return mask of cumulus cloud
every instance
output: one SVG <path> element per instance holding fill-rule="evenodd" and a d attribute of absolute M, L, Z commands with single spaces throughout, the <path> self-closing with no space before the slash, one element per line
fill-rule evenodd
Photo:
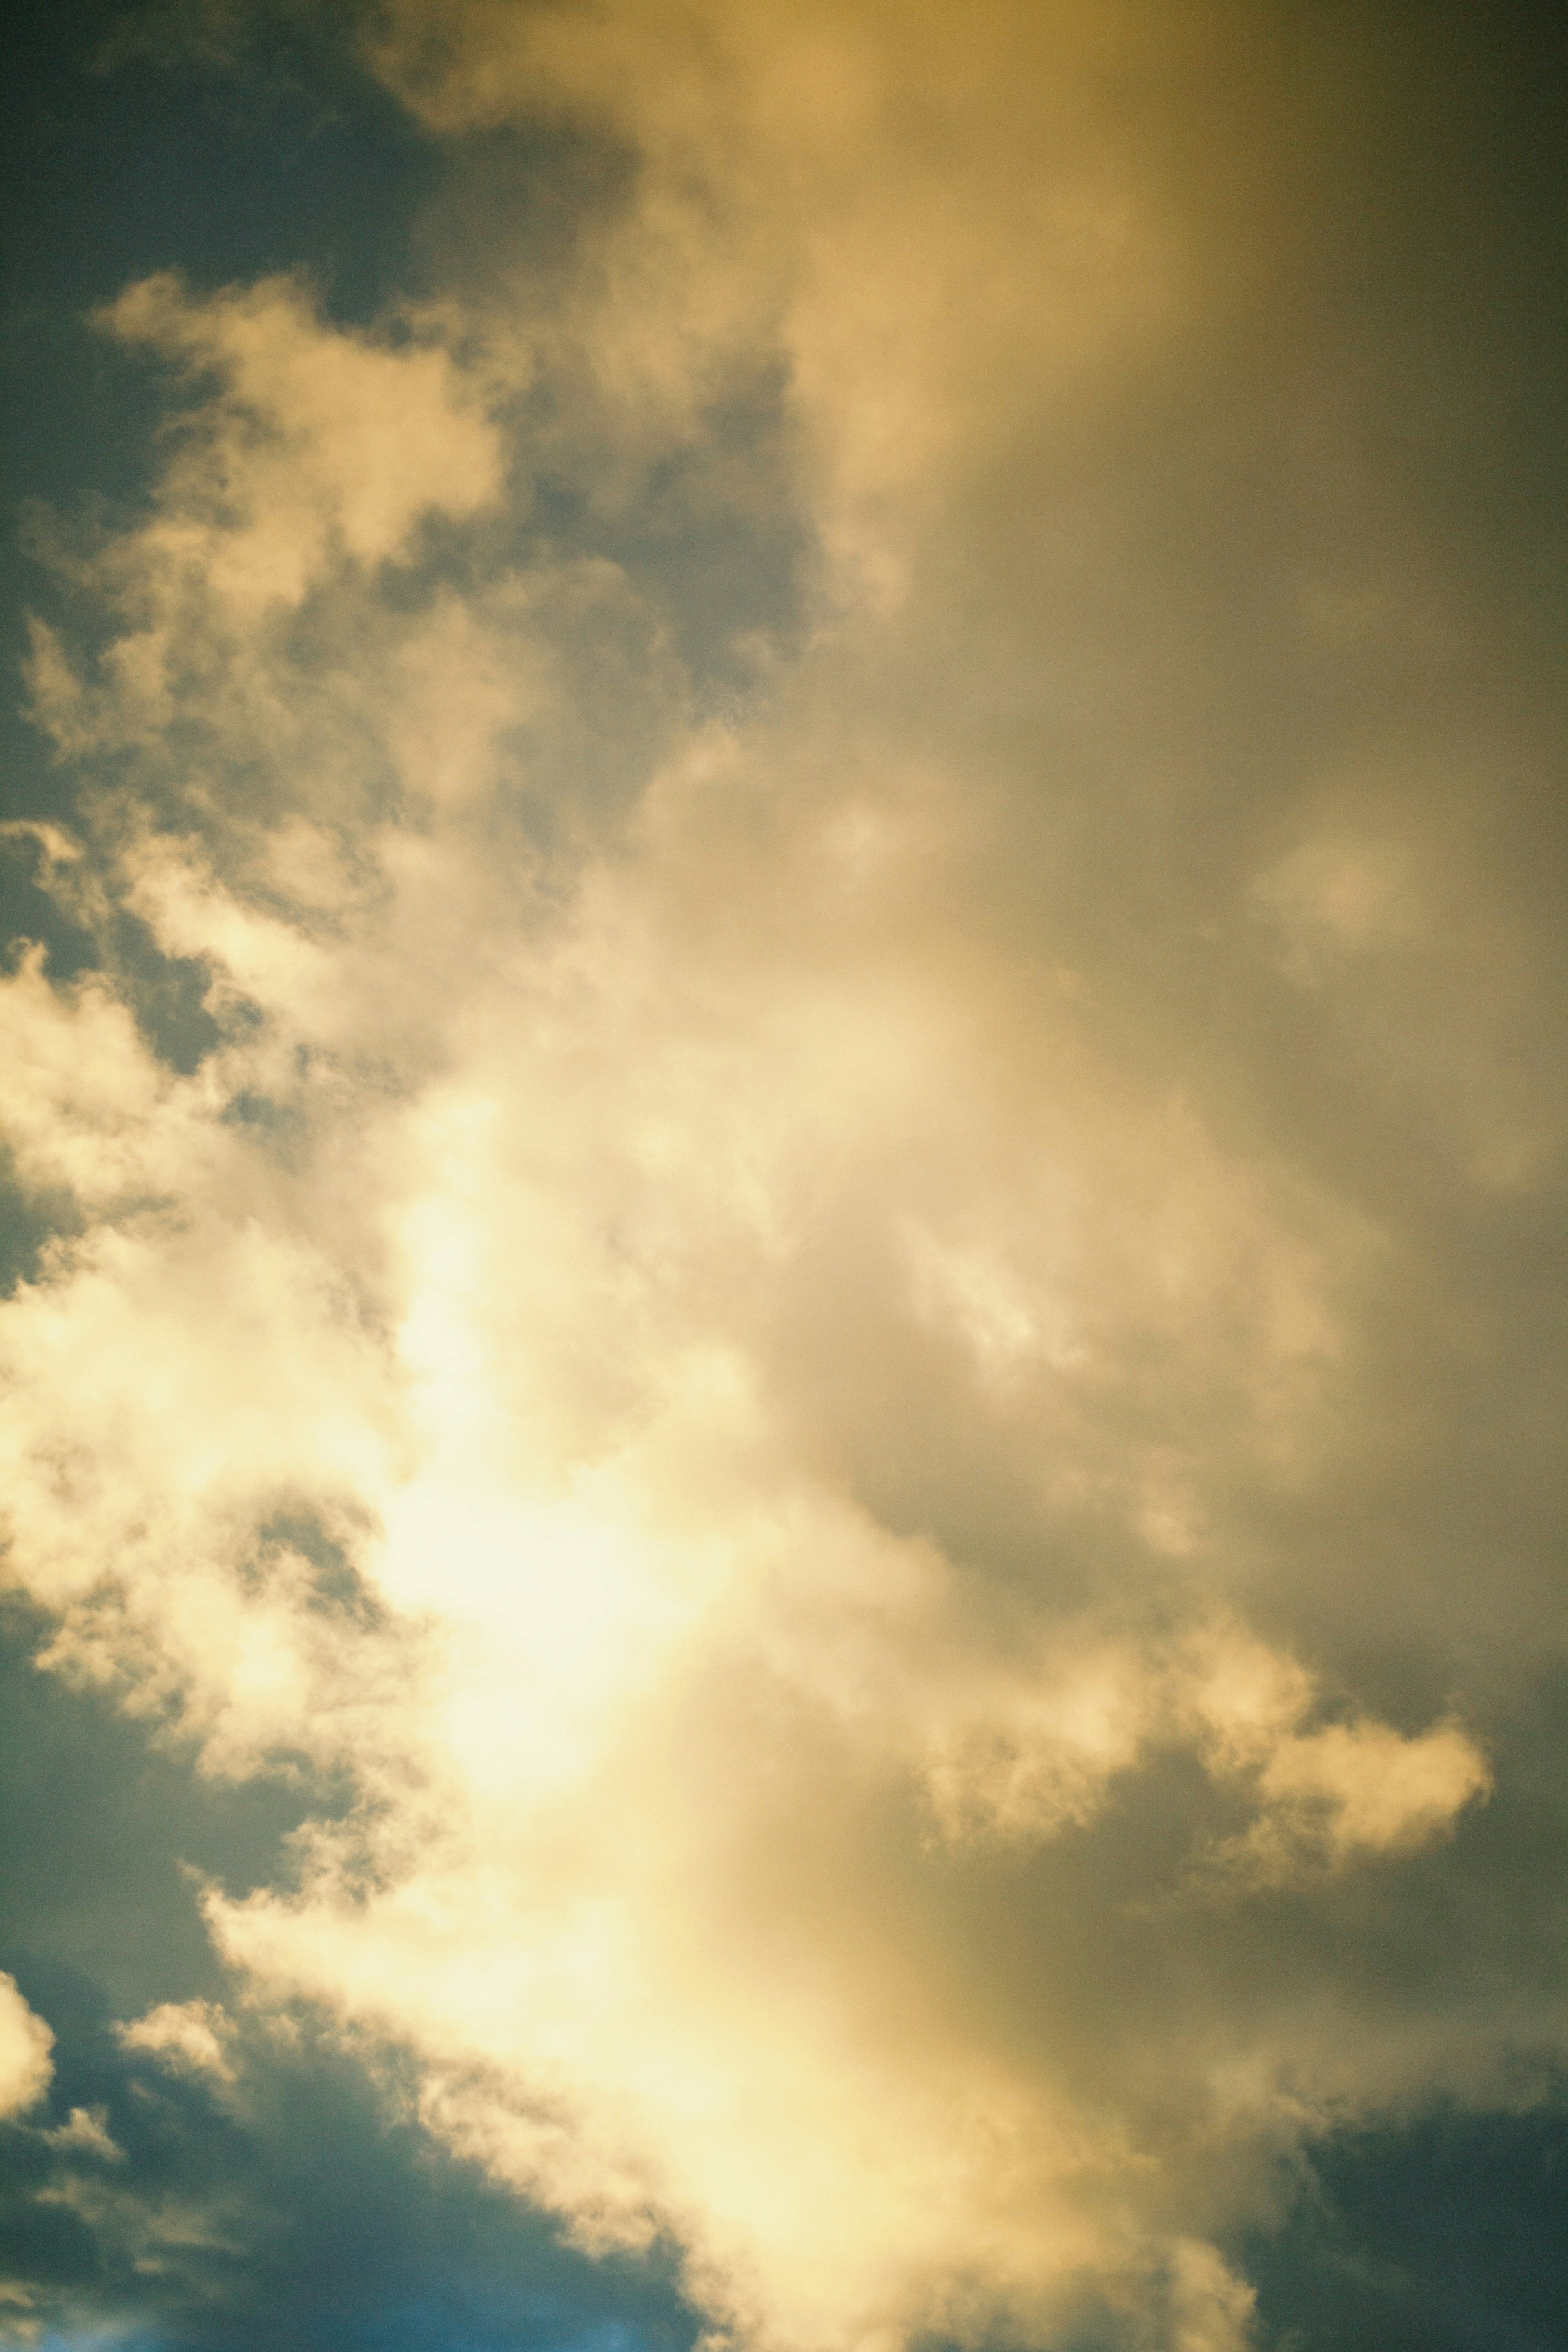
<path fill-rule="evenodd" d="M 229 2024 L 220 2006 L 200 1999 L 182 2003 L 166 2002 L 156 2005 L 142 2016 L 121 2025 L 117 2035 L 123 2051 L 148 2053 L 177 2071 L 189 2072 L 220 2085 L 233 2082 L 233 2068 L 226 2051 Z"/>
<path fill-rule="evenodd" d="M 46 2022 L 32 2011 L 11 1976 L 0 1973 L 0 2115 L 7 2117 L 24 2113 L 41 2097 L 52 2078 L 53 2035 Z"/>
<path fill-rule="evenodd" d="M 1238 2352 L 1253 2295 L 1219 2250 L 1279 2154 L 1332 2118 L 1499 2088 L 1521 2049 L 1563 2050 L 1560 1973 L 1477 1994 L 1479 1918 L 1401 1978 L 1371 1927 L 1483 1839 L 1490 1731 L 1521 1698 L 1550 1614 L 1538 1533 L 1554 1493 L 1524 1344 L 1466 1320 L 1490 1209 L 1557 1200 L 1560 1104 L 1528 1038 L 1554 950 L 1506 856 L 1463 883 L 1465 826 L 1426 828 L 1384 765 L 1342 822 L 1350 744 L 1287 758 L 1300 663 L 1323 659 L 1321 614 L 1258 510 L 1177 559 L 1161 528 L 1161 471 L 1202 465 L 1168 388 L 1226 368 L 1303 226 L 1248 110 L 1268 103 L 1321 163 L 1323 125 L 1282 90 L 1293 35 L 1146 11 L 555 8 L 407 1 L 377 16 L 367 62 L 455 152 L 495 124 L 563 121 L 636 167 L 584 209 L 568 266 L 532 269 L 520 232 L 374 334 L 331 326 L 293 280 L 199 295 L 164 278 L 128 289 L 100 323 L 176 373 L 182 423 L 147 514 L 72 558 L 108 642 L 37 641 L 36 713 L 84 780 L 72 824 L 36 836 L 42 877 L 100 952 L 68 986 L 28 951 L 0 986 L 16 1179 L 69 1214 L 0 1319 L 17 1407 L 4 1442 L 11 1576 L 52 1621 L 47 1664 L 111 1690 L 217 1777 L 314 1768 L 354 1792 L 295 1838 L 291 1883 L 205 1899 L 216 1943 L 260 2005 L 309 2001 L 352 2036 L 412 2052 L 425 2125 L 598 2249 L 673 2240 L 715 2331 L 788 2352 L 1104 2323 L 1173 2352 Z M 623 522 L 689 459 L 672 531 L 808 544 L 794 631 L 730 648 L 748 686 L 709 692 L 671 643 L 668 582 Z M 226 2083 L 225 2024 L 201 2001 L 160 2003 L 120 2032 L 124 2050 Z M 181 1067 L 152 1040 L 149 974 L 195 967 L 209 1041 Z M 765 378 L 784 475 L 725 467 L 718 410 Z M 1241 372 L 1231 423 L 1305 437 L 1316 387 Z M 1507 920 L 1510 962 L 1439 1038 L 1416 971 L 1475 976 Z M 1264 591 L 1302 634 L 1239 745 Z M 1511 1402 L 1492 1428 L 1535 1504 L 1514 1514 L 1475 1419 L 1477 1350 Z M 1475 1501 L 1446 1510 L 1460 1429 Z M 529 505 L 545 476 L 582 543 Z M 1192 105 L 1220 121 L 1219 155 L 1194 152 Z"/>

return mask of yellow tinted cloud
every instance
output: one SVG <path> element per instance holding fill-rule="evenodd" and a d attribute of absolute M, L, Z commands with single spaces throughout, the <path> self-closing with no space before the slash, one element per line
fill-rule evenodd
<path fill-rule="evenodd" d="M 54 2037 L 47 2026 L 31 2009 L 10 1975 L 0 1973 L 0 2115 L 7 2117 L 26 2111 L 42 2095 L 53 2075 L 50 2053 Z"/>
<path fill-rule="evenodd" d="M 85 919 L 130 909 L 164 955 L 197 964 L 217 1041 L 192 1076 L 173 1074 L 134 1026 L 135 971 L 57 990 L 34 959 L 0 987 L 21 1179 L 75 1193 L 79 1225 L 0 1312 L 19 1406 L 5 1444 L 14 1574 L 58 1620 L 51 1659 L 172 1718 L 213 1772 L 249 1773 L 290 1752 L 354 1775 L 359 1808 L 300 1841 L 300 1886 L 208 1902 L 215 1936 L 261 2002 L 298 1997 L 415 2052 L 426 2124 L 600 2246 L 674 2234 L 714 2328 L 794 2352 L 1061 2326 L 1092 2287 L 1173 2352 L 1236 2352 L 1251 2302 L 1214 2246 L 1276 2151 L 1321 2121 L 1504 2066 L 1462 1975 L 1391 1990 L 1359 1963 L 1354 1890 L 1436 1855 L 1491 1780 L 1444 1685 L 1375 1691 L 1384 1562 L 1432 1467 L 1383 1345 L 1388 1291 L 1415 1258 L 1398 1194 L 1345 1181 L 1311 1077 L 1245 1057 L 1268 986 L 1326 998 L 1318 977 L 1409 930 L 1402 856 L 1310 845 L 1205 799 L 1222 751 L 1177 695 L 1155 760 L 1138 698 L 1190 619 L 1190 582 L 1140 575 L 1147 637 L 1127 649 L 1123 549 L 1041 521 L 1058 491 L 1146 391 L 1143 372 L 1226 314 L 1203 195 L 1173 165 L 1187 93 L 1270 79 L 1228 16 L 1183 29 L 1132 12 L 437 7 L 379 17 L 377 69 L 439 131 L 562 113 L 637 152 L 631 195 L 586 225 L 563 285 L 526 312 L 509 254 L 401 342 L 333 331 L 279 283 L 199 300 L 160 280 L 126 295 L 111 323 L 210 379 L 147 524 L 100 553 L 121 635 L 95 676 L 41 648 L 37 703 L 63 748 L 134 755 L 136 787 L 55 845 L 55 884 Z M 605 555 L 476 553 L 477 585 L 419 572 L 418 518 L 479 519 L 510 479 L 498 394 L 545 383 L 552 457 L 634 504 L 652 452 L 703 446 L 716 387 L 765 362 L 784 383 L 791 511 L 817 558 L 800 648 L 752 647 L 756 693 L 699 709 L 636 583 Z M 217 2028 L 166 2003 L 126 2031 L 129 2046 L 216 2072 Z M 1509 2029 L 1561 2047 L 1561 2005 L 1544 1993 Z"/>

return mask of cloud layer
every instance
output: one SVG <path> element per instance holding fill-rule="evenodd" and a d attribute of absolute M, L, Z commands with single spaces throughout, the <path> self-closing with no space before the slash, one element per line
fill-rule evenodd
<path fill-rule="evenodd" d="M 1557 1634 L 1561 945 L 1542 679 L 1481 561 L 1486 523 L 1426 475 L 1436 404 L 1366 320 L 1405 259 L 1399 147 L 1448 105 L 1436 78 L 1387 107 L 1397 45 L 1247 11 L 517 8 L 412 0 L 377 14 L 363 61 L 450 152 L 416 299 L 351 330 L 289 277 L 202 294 L 164 275 L 129 287 L 98 325 L 164 371 L 171 444 L 145 510 L 58 553 L 79 619 L 35 638 L 34 710 L 78 782 L 70 821 L 14 824 L 10 845 L 96 951 L 69 983 L 26 951 L 0 988 L 14 1173 L 54 1234 L 0 1313 L 10 1574 L 51 1625 L 46 1664 L 108 1693 L 217 1780 L 304 1772 L 351 1794 L 298 1832 L 278 1884 L 205 1895 L 211 1935 L 258 2016 L 308 2013 L 362 2050 L 405 2053 L 423 2126 L 599 2251 L 670 2244 L 715 2335 L 786 2352 L 1005 2335 L 1238 2352 L 1254 2293 L 1224 2249 L 1269 2212 L 1279 2161 L 1331 2123 L 1523 2099 L 1563 2052 L 1563 1977 L 1499 1766 Z M 121 2047 L 228 2097 L 237 2069 L 224 2012 L 175 1998 L 124 2021 Z M 1344 275 L 1338 205 L 1373 225 L 1366 285 Z M 500 202 L 495 157 L 525 134 L 547 161 Z M 711 583 L 747 571 L 776 584 L 725 616 Z M 158 1015 L 182 974 L 200 1002 L 177 1038 Z"/>

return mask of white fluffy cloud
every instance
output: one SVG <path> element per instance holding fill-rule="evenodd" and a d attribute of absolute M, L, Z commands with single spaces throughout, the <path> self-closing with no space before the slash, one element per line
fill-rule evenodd
<path fill-rule="evenodd" d="M 43 2094 L 52 2078 L 53 2035 L 47 2024 L 32 2011 L 12 1977 L 0 1971 L 0 2116 L 8 2117 L 26 2112 Z"/>

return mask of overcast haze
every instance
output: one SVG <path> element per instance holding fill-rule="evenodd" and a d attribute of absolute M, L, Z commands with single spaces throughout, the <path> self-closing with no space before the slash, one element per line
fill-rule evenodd
<path fill-rule="evenodd" d="M 7 798 L 1 1030 L 6 1601 L 0 1817 L 0 2343 L 161 2352 L 1550 2352 L 1568 2338 L 1564 1326 L 1568 1196 L 1563 24 L 1531 8 L 722 0 L 176 0 L 63 9 L 19 36 L 9 84 Z"/>

